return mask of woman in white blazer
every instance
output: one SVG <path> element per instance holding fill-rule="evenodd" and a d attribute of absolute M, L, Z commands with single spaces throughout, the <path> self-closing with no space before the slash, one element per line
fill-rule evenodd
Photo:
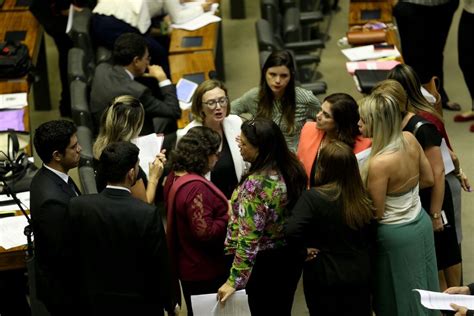
<path fill-rule="evenodd" d="M 195 119 L 183 129 L 177 132 L 177 138 L 178 142 L 192 127 L 199 126 L 205 126 L 211 128 L 220 134 L 222 141 L 220 152 L 220 158 L 212 172 L 206 176 L 230 199 L 233 191 L 239 182 L 243 173 L 245 168 L 245 164 L 241 156 L 238 144 L 236 139 L 240 134 L 240 129 L 242 122 L 241 118 L 236 115 L 229 115 L 230 111 L 230 104 L 227 93 L 227 90 L 221 82 L 216 80 L 207 80 L 200 84 L 194 95 L 191 110 Z"/>

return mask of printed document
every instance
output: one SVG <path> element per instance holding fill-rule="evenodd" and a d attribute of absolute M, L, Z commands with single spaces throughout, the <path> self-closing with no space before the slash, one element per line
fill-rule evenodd
<path fill-rule="evenodd" d="M 191 296 L 191 299 L 193 308 L 193 312 L 195 316 L 207 316 L 211 315 L 216 316 L 250 316 L 250 311 L 248 305 L 248 299 L 244 289 L 236 292 L 229 298 L 228 298 L 225 304 L 221 304 L 217 299 L 217 293 L 200 295 Z"/>
<path fill-rule="evenodd" d="M 146 174 L 148 179 L 149 175 L 149 163 L 152 163 L 155 159 L 157 154 L 159 154 L 161 150 L 164 138 L 163 134 L 157 134 L 153 133 L 148 135 L 139 137 L 131 141 L 140 149 L 139 156 L 140 161 L 139 164 L 142 169 Z"/>
<path fill-rule="evenodd" d="M 429 291 L 417 289 L 412 290 L 420 293 L 421 299 L 421 304 L 425 307 L 429 309 L 440 310 L 453 310 L 450 305 L 452 303 L 462 306 L 466 307 L 471 310 L 474 309 L 474 296 L 469 295 L 449 294 Z"/>

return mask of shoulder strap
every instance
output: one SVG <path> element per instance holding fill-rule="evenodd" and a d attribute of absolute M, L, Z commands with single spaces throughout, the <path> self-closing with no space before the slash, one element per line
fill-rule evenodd
<path fill-rule="evenodd" d="M 420 121 L 416 123 L 414 127 L 412 132 L 415 137 L 416 137 L 416 135 L 420 127 L 424 126 L 425 125 L 430 124 L 434 125 L 430 122 L 425 120 L 420 120 Z"/>

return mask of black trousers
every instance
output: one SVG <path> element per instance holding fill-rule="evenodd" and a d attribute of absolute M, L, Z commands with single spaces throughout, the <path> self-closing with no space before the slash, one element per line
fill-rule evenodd
<path fill-rule="evenodd" d="M 30 7 L 32 13 L 43 27 L 47 34 L 53 38 L 58 51 L 59 70 L 61 85 L 62 87 L 59 108 L 62 115 L 71 115 L 70 94 L 68 79 L 68 52 L 73 47 L 73 43 L 69 36 L 65 33 L 68 17 L 54 14 L 49 7 L 49 3 L 37 0 L 35 0 Z"/>
<path fill-rule="evenodd" d="M 468 12 L 464 10 L 462 13 L 461 18 L 459 23 L 458 38 L 458 43 L 459 65 L 463 73 L 465 81 L 469 91 L 472 101 L 474 98 L 474 31 L 474 14 Z M 474 110 L 474 101 L 473 100 L 472 110 Z"/>
<path fill-rule="evenodd" d="M 252 316 L 264 316 L 268 315 L 291 316 L 291 312 L 294 296 L 299 278 L 300 278 L 302 269 L 302 263 L 298 263 L 287 248 L 284 247 L 280 249 L 260 251 L 257 255 L 256 260 L 246 287 L 250 311 Z"/>
<path fill-rule="evenodd" d="M 443 72 L 444 50 L 446 42 L 453 16 L 459 4 L 459 0 L 452 0 L 445 4 L 436 6 L 428 6 L 409 3 L 399 1 L 395 7 L 393 13 L 396 18 L 400 36 L 404 61 L 413 68 L 420 78 L 422 83 L 428 83 L 432 76 L 437 76 L 440 80 L 440 94 L 444 105 L 449 99 L 444 89 L 444 76 Z"/>

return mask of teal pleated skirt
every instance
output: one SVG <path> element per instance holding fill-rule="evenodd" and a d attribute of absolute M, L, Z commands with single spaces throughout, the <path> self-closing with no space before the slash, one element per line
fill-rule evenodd
<path fill-rule="evenodd" d="M 423 209 L 414 220 L 400 224 L 379 224 L 377 234 L 376 270 L 374 296 L 374 308 L 376 315 L 385 316 L 395 315 L 400 316 L 439 315 L 439 311 L 429 310 L 421 306 L 419 294 L 412 289 L 421 289 L 433 291 L 439 291 L 438 275 L 432 225 L 431 220 Z"/>

